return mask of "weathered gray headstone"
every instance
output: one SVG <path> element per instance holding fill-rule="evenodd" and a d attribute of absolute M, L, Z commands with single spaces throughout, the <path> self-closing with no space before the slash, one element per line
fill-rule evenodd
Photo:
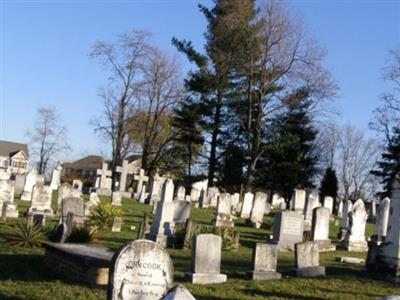
<path fill-rule="evenodd" d="M 325 267 L 319 265 L 319 248 L 317 242 L 304 242 L 302 243 L 297 243 L 295 246 L 295 269 L 294 269 L 296 276 L 301 277 L 318 277 L 325 276 Z"/>
<path fill-rule="evenodd" d="M 52 191 L 50 187 L 42 184 L 37 184 L 33 187 L 32 192 L 32 197 L 28 211 L 28 213 L 32 213 L 34 214 L 38 213 L 42 213 L 46 215 L 52 215 L 53 213 L 52 209 L 51 208 L 51 201 Z"/>
<path fill-rule="evenodd" d="M 23 191 L 25 182 L 25 177 L 27 177 L 23 174 L 17 174 L 15 177 L 15 194 L 20 196 Z"/>
<path fill-rule="evenodd" d="M 185 199 L 186 191 L 184 186 L 179 186 L 177 190 L 176 196 L 176 200 L 181 201 L 185 201 Z"/>
<path fill-rule="evenodd" d="M 377 217 L 375 221 L 376 221 L 375 230 L 376 235 L 379 242 L 383 241 L 386 236 L 389 216 L 390 204 L 390 199 L 386 196 L 381 202 L 379 206 Z"/>
<path fill-rule="evenodd" d="M 246 272 L 247 276 L 254 280 L 265 280 L 280 279 L 282 274 L 276 272 L 277 260 L 278 255 L 277 246 L 272 244 L 267 244 L 257 243 L 253 251 L 253 259 L 252 257 L 253 265 L 253 270 Z"/>
<path fill-rule="evenodd" d="M 333 198 L 329 196 L 325 196 L 324 199 L 324 203 L 323 203 L 324 205 L 323 206 L 329 209 L 331 214 L 333 213 L 334 198 L 333 200 Z"/>
<path fill-rule="evenodd" d="M 177 285 L 177 286 L 170 290 L 161 300 L 196 300 L 190 292 L 182 285 Z"/>
<path fill-rule="evenodd" d="M 159 300 L 166 294 L 173 284 L 174 273 L 172 260 L 167 252 L 158 244 L 154 242 L 146 240 L 135 240 L 122 247 L 114 256 L 112 260 L 110 271 L 107 298 L 109 300 Z"/>
<path fill-rule="evenodd" d="M 100 203 L 99 197 L 98 197 L 97 193 L 93 192 L 90 195 L 89 201 L 88 201 L 84 203 L 85 209 L 85 216 L 89 216 L 90 214 L 91 209 L 96 206 Z"/>
<path fill-rule="evenodd" d="M 295 189 L 293 193 L 292 200 L 293 204 L 293 208 L 294 210 L 299 212 L 303 212 L 305 205 L 306 194 L 305 190 L 299 189 Z"/>
<path fill-rule="evenodd" d="M 207 192 L 207 195 L 209 206 L 214 207 L 216 207 L 218 202 L 218 197 L 220 193 L 218 187 L 210 187 Z"/>
<path fill-rule="evenodd" d="M 117 206 L 122 206 L 122 197 L 120 192 L 112 192 L 112 205 Z"/>
<path fill-rule="evenodd" d="M 65 198 L 62 200 L 61 217 L 61 222 L 67 223 L 67 217 L 69 213 L 73 213 L 74 215 L 74 226 L 79 227 L 83 226 L 84 224 L 84 219 L 85 215 L 84 208 L 84 202 L 82 199 L 78 198 L 74 198 L 70 197 L 72 198 Z"/>
<path fill-rule="evenodd" d="M 233 227 L 234 225 L 234 221 L 233 217 L 231 213 L 231 195 L 228 193 L 221 193 L 218 197 L 218 202 L 216 211 L 217 211 L 215 223 L 215 226 L 222 227 Z"/>
<path fill-rule="evenodd" d="M 74 189 L 78 191 L 80 192 L 78 193 L 82 193 L 83 183 L 82 181 L 78 179 L 74 179 L 72 183 L 73 190 Z"/>
<path fill-rule="evenodd" d="M 208 284 L 225 282 L 227 279 L 226 275 L 220 273 L 221 258 L 222 238 L 216 235 L 210 234 L 201 234 L 193 237 L 191 255 L 192 268 L 191 273 L 187 273 L 186 276 L 193 284 Z"/>
<path fill-rule="evenodd" d="M 72 187 L 69 183 L 62 183 L 58 188 L 58 196 L 57 200 L 58 210 L 62 210 L 61 209 L 62 200 L 65 198 L 72 198 L 70 197 L 76 198 L 80 197 L 80 192 Z"/>
<path fill-rule="evenodd" d="M 246 218 L 246 219 L 250 218 L 251 210 L 253 206 L 253 201 L 254 197 L 253 193 L 249 192 L 248 192 L 244 194 L 244 198 L 241 211 L 240 217 L 242 218 Z"/>
<path fill-rule="evenodd" d="M 191 203 L 187 201 L 174 201 L 174 222 L 177 223 L 186 223 L 187 219 L 191 218 L 190 217 L 191 211 Z"/>
<path fill-rule="evenodd" d="M 261 192 L 257 192 L 255 195 L 253 207 L 252 207 L 250 219 L 252 223 L 254 228 L 260 228 L 263 222 L 264 215 L 266 207 L 267 201 L 267 196 L 265 193 Z"/>
<path fill-rule="evenodd" d="M 313 241 L 317 242 L 319 245 L 319 251 L 334 251 L 336 248 L 331 242 L 329 238 L 329 225 L 331 212 L 329 208 L 323 207 L 318 207 L 320 208 L 315 208 L 313 213 L 312 230 Z"/>
<path fill-rule="evenodd" d="M 21 196 L 21 200 L 30 201 L 31 199 L 33 186 L 38 183 L 38 175 L 36 170 L 34 169 L 30 171 L 29 171 L 26 176 L 22 195 Z"/>
<path fill-rule="evenodd" d="M 303 214 L 293 211 L 282 211 L 276 213 L 273 228 L 273 242 L 278 245 L 278 250 L 294 250 L 294 245 L 297 243 L 302 241 L 303 237 Z"/>

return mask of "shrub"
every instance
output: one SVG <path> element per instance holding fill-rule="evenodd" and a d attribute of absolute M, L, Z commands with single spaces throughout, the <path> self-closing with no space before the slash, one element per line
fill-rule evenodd
<path fill-rule="evenodd" d="M 80 227 L 82 228 L 77 228 L 73 229 L 68 239 L 68 242 L 73 243 L 87 243 L 91 241 L 92 239 L 92 235 L 89 228 L 85 227 Z"/>
<path fill-rule="evenodd" d="M 90 215 L 87 224 L 98 229 L 102 229 L 107 227 L 111 227 L 114 218 L 120 216 L 121 216 L 121 210 L 110 203 L 105 201 L 100 201 L 98 205 L 94 206 L 90 209 Z"/>
<path fill-rule="evenodd" d="M 225 249 L 236 249 L 237 247 L 235 239 L 235 235 L 236 231 L 234 228 L 228 227 L 217 227 L 212 225 L 198 224 L 198 223 L 193 225 L 193 228 L 191 233 L 191 237 L 192 237 L 199 234 L 214 234 L 220 236 L 222 239 L 222 247 Z"/>
<path fill-rule="evenodd" d="M 26 222 L 19 222 L 13 226 L 7 226 L 4 231 L 4 237 L 6 241 L 10 244 L 15 246 L 31 248 L 40 246 L 42 241 L 44 241 L 45 237 L 41 228 L 37 225 L 29 224 Z"/>

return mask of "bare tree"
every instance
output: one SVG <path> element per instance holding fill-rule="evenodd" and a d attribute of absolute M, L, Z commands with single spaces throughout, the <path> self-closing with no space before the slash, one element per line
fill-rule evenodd
<path fill-rule="evenodd" d="M 262 146 L 263 140 L 263 132 L 266 121 L 273 114 L 287 105 L 287 96 L 297 90 L 303 90 L 307 92 L 309 98 L 313 100 L 313 105 L 309 109 L 315 109 L 321 101 L 334 97 L 337 87 L 330 74 L 322 65 L 325 53 L 322 49 L 318 47 L 316 42 L 308 36 L 301 22 L 293 18 L 283 4 L 273 1 L 266 1 L 261 5 L 260 22 L 263 26 L 256 42 L 249 43 L 243 69 L 238 71 L 243 73 L 247 83 L 246 99 L 247 105 L 245 115 L 241 112 L 238 119 L 244 134 L 244 138 L 247 149 L 247 183 L 248 189 L 252 184 L 257 163 L 265 150 Z"/>
<path fill-rule="evenodd" d="M 349 125 L 339 129 L 337 135 L 339 138 L 337 146 L 337 151 L 335 161 L 336 168 L 338 172 L 339 186 L 339 194 L 342 199 L 346 199 L 354 201 L 361 197 L 364 198 L 373 194 L 371 190 L 375 185 L 375 178 L 370 173 L 374 166 L 378 158 L 379 152 L 379 145 L 374 139 L 367 138 L 363 132 Z"/>
<path fill-rule="evenodd" d="M 383 138 L 385 143 L 390 144 L 394 128 L 399 127 L 400 121 L 400 47 L 393 50 L 389 51 L 389 58 L 387 63 L 383 70 L 383 79 L 393 85 L 392 90 L 382 95 L 381 100 L 380 98 L 381 105 L 374 110 L 374 118 L 370 125 L 371 128 L 380 134 Z"/>
<path fill-rule="evenodd" d="M 132 149 L 133 143 L 129 136 L 131 128 L 129 120 L 137 111 L 139 107 L 139 101 L 138 97 L 141 92 L 141 87 L 143 83 L 142 72 L 145 60 L 148 56 L 150 47 L 147 41 L 149 34 L 142 31 L 134 31 L 127 34 L 121 35 L 115 43 L 98 42 L 94 44 L 90 53 L 90 57 L 98 59 L 104 67 L 110 71 L 110 77 L 107 85 L 100 90 L 100 96 L 103 100 L 103 115 L 91 122 L 96 132 L 106 138 L 106 140 L 111 142 L 112 152 L 112 160 L 111 165 L 113 173 L 113 187 L 117 178 L 116 168 L 128 154 Z"/>
<path fill-rule="evenodd" d="M 33 130 L 28 130 L 27 135 L 30 139 L 30 144 L 33 154 L 36 158 L 37 164 L 37 169 L 39 174 L 46 174 L 47 169 L 52 160 L 54 160 L 58 154 L 71 149 L 67 142 L 67 128 L 62 124 L 55 108 L 51 108 L 39 107 L 37 110 L 37 114 L 35 124 Z"/>
<path fill-rule="evenodd" d="M 155 171 L 165 157 L 165 152 L 171 144 L 176 134 L 173 129 L 171 116 L 172 117 L 173 111 L 177 104 L 184 99 L 183 81 L 180 72 L 179 66 L 175 57 L 171 57 L 159 49 L 153 48 L 148 54 L 146 62 L 143 67 L 142 92 L 139 97 L 140 103 L 139 105 L 140 109 L 136 115 L 131 119 L 130 124 L 132 131 L 131 138 L 142 148 L 142 167 L 150 172 Z"/>

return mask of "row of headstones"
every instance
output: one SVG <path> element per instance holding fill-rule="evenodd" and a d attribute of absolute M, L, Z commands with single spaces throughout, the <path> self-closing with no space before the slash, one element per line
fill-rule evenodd
<path fill-rule="evenodd" d="M 176 291 L 168 293 L 168 291 L 173 285 L 174 272 L 173 263 L 168 253 L 157 243 L 146 240 L 136 240 L 122 247 L 114 256 L 111 265 L 108 292 L 108 300 L 123 299 L 130 299 L 134 300 L 143 299 L 195 299 L 184 287 L 180 287 L 179 296 Z M 191 259 L 191 272 L 184 274 L 193 284 L 209 284 L 227 282 L 227 275 L 221 273 L 221 259 L 222 237 L 211 234 L 201 234 L 193 237 Z M 253 251 L 252 270 L 247 272 L 247 276 L 252 279 L 262 280 L 281 279 L 281 274 L 276 272 L 278 245 L 257 243 Z M 318 243 L 310 242 L 296 243 L 295 250 L 295 256 L 294 275 L 301 277 L 314 277 L 325 276 L 325 267 L 319 265 L 319 258 Z"/>

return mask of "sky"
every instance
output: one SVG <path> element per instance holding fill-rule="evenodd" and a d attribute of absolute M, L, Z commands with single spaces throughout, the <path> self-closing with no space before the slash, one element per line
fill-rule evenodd
<path fill-rule="evenodd" d="M 70 161 L 88 154 L 107 154 L 108 147 L 93 131 L 90 120 L 100 115 L 101 105 L 97 90 L 107 81 L 107 74 L 96 61 L 89 58 L 90 47 L 98 40 L 114 42 L 118 35 L 134 29 L 152 32 L 152 43 L 173 55 L 178 55 L 184 73 L 192 68 L 183 55 L 179 54 L 171 44 L 172 37 L 191 40 L 197 49 L 202 49 L 207 22 L 197 8 L 197 2 L 212 6 L 212 1 L 169 0 L 149 1 L 49 1 L 20 1 L 0 0 L 0 139 L 18 142 L 28 142 L 27 130 L 33 127 L 37 108 L 41 106 L 56 108 L 60 116 L 60 124 L 64 123 L 68 129 L 68 141 L 73 150 L 64 156 L 62 161 Z M 382 70 L 388 56 L 388 50 L 400 45 L 400 1 L 351 1 L 309 0 L 304 1 L 286 1 L 291 11 L 302 18 L 310 34 L 328 52 L 324 64 L 332 73 L 340 88 L 339 94 L 333 105 L 341 114 L 333 117 L 338 124 L 351 124 L 366 131 L 374 109 L 379 103 L 379 96 L 390 88 L 381 78 Z"/>

